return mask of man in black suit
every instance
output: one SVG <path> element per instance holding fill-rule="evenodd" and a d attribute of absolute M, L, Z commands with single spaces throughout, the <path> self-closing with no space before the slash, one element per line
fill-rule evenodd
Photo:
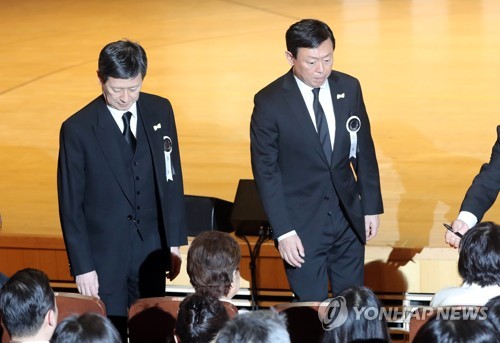
<path fill-rule="evenodd" d="M 251 122 L 251 152 L 254 177 L 280 253 L 285 262 L 286 273 L 292 290 L 299 301 L 318 301 L 328 297 L 328 280 L 334 294 L 350 286 L 362 285 L 364 281 L 364 244 L 375 236 L 379 227 L 379 216 L 383 211 L 378 166 L 368 118 L 358 80 L 350 76 L 332 69 L 335 40 L 331 29 L 324 23 L 318 20 L 306 19 L 292 25 L 286 33 L 287 52 L 286 57 L 292 68 L 289 72 L 273 82 L 256 94 Z"/>
<path fill-rule="evenodd" d="M 65 121 L 61 126 L 58 171 L 58 187 L 60 218 L 71 270 L 80 293 L 100 297 L 106 305 L 106 310 L 125 340 L 127 308 L 136 298 L 164 296 L 167 270 L 170 280 L 179 274 L 180 262 L 179 246 L 187 243 L 185 228 L 183 186 L 178 140 L 172 107 L 167 99 L 141 92 L 141 86 L 147 70 L 147 58 L 144 49 L 138 44 L 124 40 L 107 44 L 100 53 L 97 74 L 102 87 L 102 94 Z"/>
<path fill-rule="evenodd" d="M 493 147 L 489 163 L 485 163 L 481 168 L 479 173 L 474 179 L 465 196 L 461 206 L 460 212 L 456 220 L 451 224 L 454 231 L 463 234 L 482 220 L 484 214 L 488 211 L 495 201 L 498 195 L 500 188 L 500 124 L 497 128 L 497 140 Z M 445 240 L 451 247 L 458 248 L 460 241 L 460 237 L 449 231 L 445 233 Z"/>

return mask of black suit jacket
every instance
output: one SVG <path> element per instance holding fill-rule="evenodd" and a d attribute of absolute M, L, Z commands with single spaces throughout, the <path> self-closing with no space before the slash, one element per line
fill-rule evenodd
<path fill-rule="evenodd" d="M 377 161 L 370 130 L 370 126 L 358 80 L 348 75 L 333 70 L 328 80 L 332 96 L 336 125 L 332 164 L 328 164 L 317 133 L 297 84 L 291 70 L 257 93 L 254 100 L 254 109 L 251 121 L 251 150 L 253 174 L 266 212 L 276 238 L 293 229 L 301 236 L 314 233 L 312 229 L 325 225 L 325 214 L 331 210 L 332 206 L 340 206 L 351 226 L 361 241 L 365 242 L 364 215 L 382 214 L 383 210 Z M 350 135 L 346 128 L 348 118 L 354 115 L 359 116 L 361 123 L 361 127 L 357 134 L 358 145 L 356 159 L 349 159 Z M 339 199 L 339 205 L 332 202 L 336 195 Z"/>
<path fill-rule="evenodd" d="M 121 141 L 115 137 L 121 134 L 105 103 L 104 96 L 100 96 L 65 121 L 61 126 L 58 171 L 58 187 L 60 218 L 72 275 L 78 275 L 98 269 L 100 289 L 105 290 L 114 286 L 113 281 L 116 277 L 126 274 L 127 262 L 131 255 L 131 235 L 138 233 L 131 228 L 131 218 L 134 212 L 131 181 L 126 177 L 126 169 L 131 167 L 125 164 L 121 155 Z M 137 104 L 139 115 L 138 120 L 142 120 L 153 162 L 154 180 L 157 196 L 160 233 L 156 227 L 140 231 L 145 240 L 159 239 L 160 235 L 166 238 L 164 249 L 173 246 L 179 246 L 187 243 L 185 229 L 183 185 L 178 141 L 172 107 L 168 100 L 151 94 L 141 93 Z M 172 181 L 167 182 L 163 140 L 163 136 L 169 136 L 174 144 L 171 157 L 175 174 Z"/>
<path fill-rule="evenodd" d="M 500 124 L 497 128 L 497 140 L 492 149 L 490 161 L 482 166 L 478 175 L 474 179 L 472 184 L 468 190 L 461 206 L 461 211 L 467 211 L 472 213 L 477 217 L 478 221 L 481 221 L 485 213 L 494 203 L 498 195 L 500 188 Z"/>

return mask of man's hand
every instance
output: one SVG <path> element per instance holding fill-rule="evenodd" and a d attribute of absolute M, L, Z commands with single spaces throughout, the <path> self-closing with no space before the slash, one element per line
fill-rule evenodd
<path fill-rule="evenodd" d="M 375 237 L 377 235 L 380 222 L 379 215 L 366 215 L 365 218 L 365 226 L 366 240 L 368 241 Z"/>
<path fill-rule="evenodd" d="M 295 267 L 300 268 L 303 263 L 305 262 L 303 258 L 305 257 L 304 249 L 301 240 L 297 234 L 294 234 L 290 236 L 279 240 L 278 245 L 278 249 L 281 255 L 282 259 L 286 261 L 290 265 Z"/>
<path fill-rule="evenodd" d="M 452 232 L 448 230 L 446 230 L 445 237 L 445 242 L 454 248 L 458 248 L 461 240 L 462 239 Z M 451 225 L 454 231 L 454 232 L 458 232 L 462 234 L 462 235 L 470 229 L 466 223 L 463 221 L 458 219 L 454 221 L 453 220 L 452 225 Z"/>
<path fill-rule="evenodd" d="M 95 270 L 90 272 L 79 275 L 76 276 L 76 283 L 78 292 L 84 295 L 93 296 L 99 298 L 98 292 L 99 288 L 98 277 Z"/>
<path fill-rule="evenodd" d="M 171 266 L 169 274 L 168 272 L 168 277 L 170 281 L 172 281 L 177 277 L 180 272 L 182 261 L 182 259 L 180 253 L 179 247 L 171 247 Z"/>

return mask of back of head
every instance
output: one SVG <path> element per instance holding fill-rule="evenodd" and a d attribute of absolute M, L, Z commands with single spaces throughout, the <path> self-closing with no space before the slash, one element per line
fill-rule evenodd
<path fill-rule="evenodd" d="M 286 33 L 286 40 L 287 50 L 292 54 L 294 58 L 297 58 L 297 53 L 299 48 L 317 48 L 323 42 L 329 38 L 332 42 L 334 50 L 335 48 L 335 39 L 332 31 L 327 24 L 315 19 L 304 19 L 290 26 Z"/>
<path fill-rule="evenodd" d="M 196 293 L 186 297 L 180 304 L 175 330 L 182 343 L 199 343 L 211 341 L 229 319 L 229 316 L 224 306 L 218 298 L 208 294 L 200 294 Z"/>
<path fill-rule="evenodd" d="M 345 342 L 355 340 L 380 339 L 390 342 L 390 338 L 386 321 L 381 312 L 381 305 L 377 297 L 373 291 L 366 287 L 351 287 L 339 293 L 335 299 L 342 297 L 343 299 L 341 303 L 345 303 L 345 308 L 347 315 L 345 322 L 338 326 L 331 329 L 327 328 L 324 335 L 323 342 Z"/>
<path fill-rule="evenodd" d="M 45 273 L 39 270 L 27 268 L 17 272 L 6 282 L 0 292 L 0 313 L 5 327 L 12 338 L 30 337 L 35 336 L 41 329 L 47 314 L 50 310 L 56 311 L 55 296 L 50 284 L 48 277 Z"/>
<path fill-rule="evenodd" d="M 137 43 L 132 42 L 128 40 L 121 40 L 107 44 L 100 52 L 98 63 L 98 75 L 103 85 L 109 77 L 120 79 L 131 79 L 141 75 L 143 80 L 146 75 L 147 69 L 147 58 L 145 50 Z"/>
<path fill-rule="evenodd" d="M 436 316 L 429 319 L 420 329 L 414 339 L 412 343 L 485 343 L 498 342 L 497 334 L 498 334 L 491 323 L 486 320 L 474 319 L 444 319 Z"/>
<path fill-rule="evenodd" d="M 108 318 L 96 313 L 86 313 L 79 316 L 76 315 L 68 317 L 59 323 L 50 341 L 52 343 L 121 343 L 121 339 L 116 329 Z"/>
<path fill-rule="evenodd" d="M 0 289 L 8 279 L 8 277 L 4 274 L 0 272 Z"/>
<path fill-rule="evenodd" d="M 496 296 L 488 301 L 485 305 L 486 311 L 487 309 L 487 319 L 496 329 L 500 334 L 500 296 Z"/>
<path fill-rule="evenodd" d="M 198 235 L 190 245 L 187 256 L 187 272 L 190 278 L 190 281 L 197 293 L 210 293 L 217 297 L 227 296 L 234 280 L 235 274 L 238 271 L 241 257 L 240 249 L 238 244 L 229 234 L 218 231 L 207 231 Z"/>
<path fill-rule="evenodd" d="M 290 338 L 287 329 L 285 315 L 278 313 L 274 310 L 260 310 L 258 311 L 241 314 L 228 321 L 224 327 L 219 333 L 215 339 L 215 343 L 290 343 Z"/>
<path fill-rule="evenodd" d="M 475 283 L 482 287 L 494 285 L 500 286 L 500 226 L 490 222 L 481 222 L 473 228 L 465 233 L 460 243 L 460 248 L 458 266 L 458 271 L 464 282 L 470 284 Z"/>

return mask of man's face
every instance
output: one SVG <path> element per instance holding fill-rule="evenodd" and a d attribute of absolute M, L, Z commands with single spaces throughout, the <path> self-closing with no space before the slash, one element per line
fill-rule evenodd
<path fill-rule="evenodd" d="M 297 52 L 297 58 L 294 58 L 290 52 L 286 51 L 286 56 L 290 64 L 293 68 L 294 75 L 307 85 L 314 88 L 321 87 L 331 73 L 333 62 L 333 45 L 331 40 L 327 39 L 316 48 L 299 48 Z"/>
<path fill-rule="evenodd" d="M 101 83 L 103 94 L 108 105 L 113 108 L 124 111 L 128 110 L 138 99 L 142 85 L 142 77 L 140 74 L 133 79 L 122 79 L 109 77 L 105 83 Z"/>

